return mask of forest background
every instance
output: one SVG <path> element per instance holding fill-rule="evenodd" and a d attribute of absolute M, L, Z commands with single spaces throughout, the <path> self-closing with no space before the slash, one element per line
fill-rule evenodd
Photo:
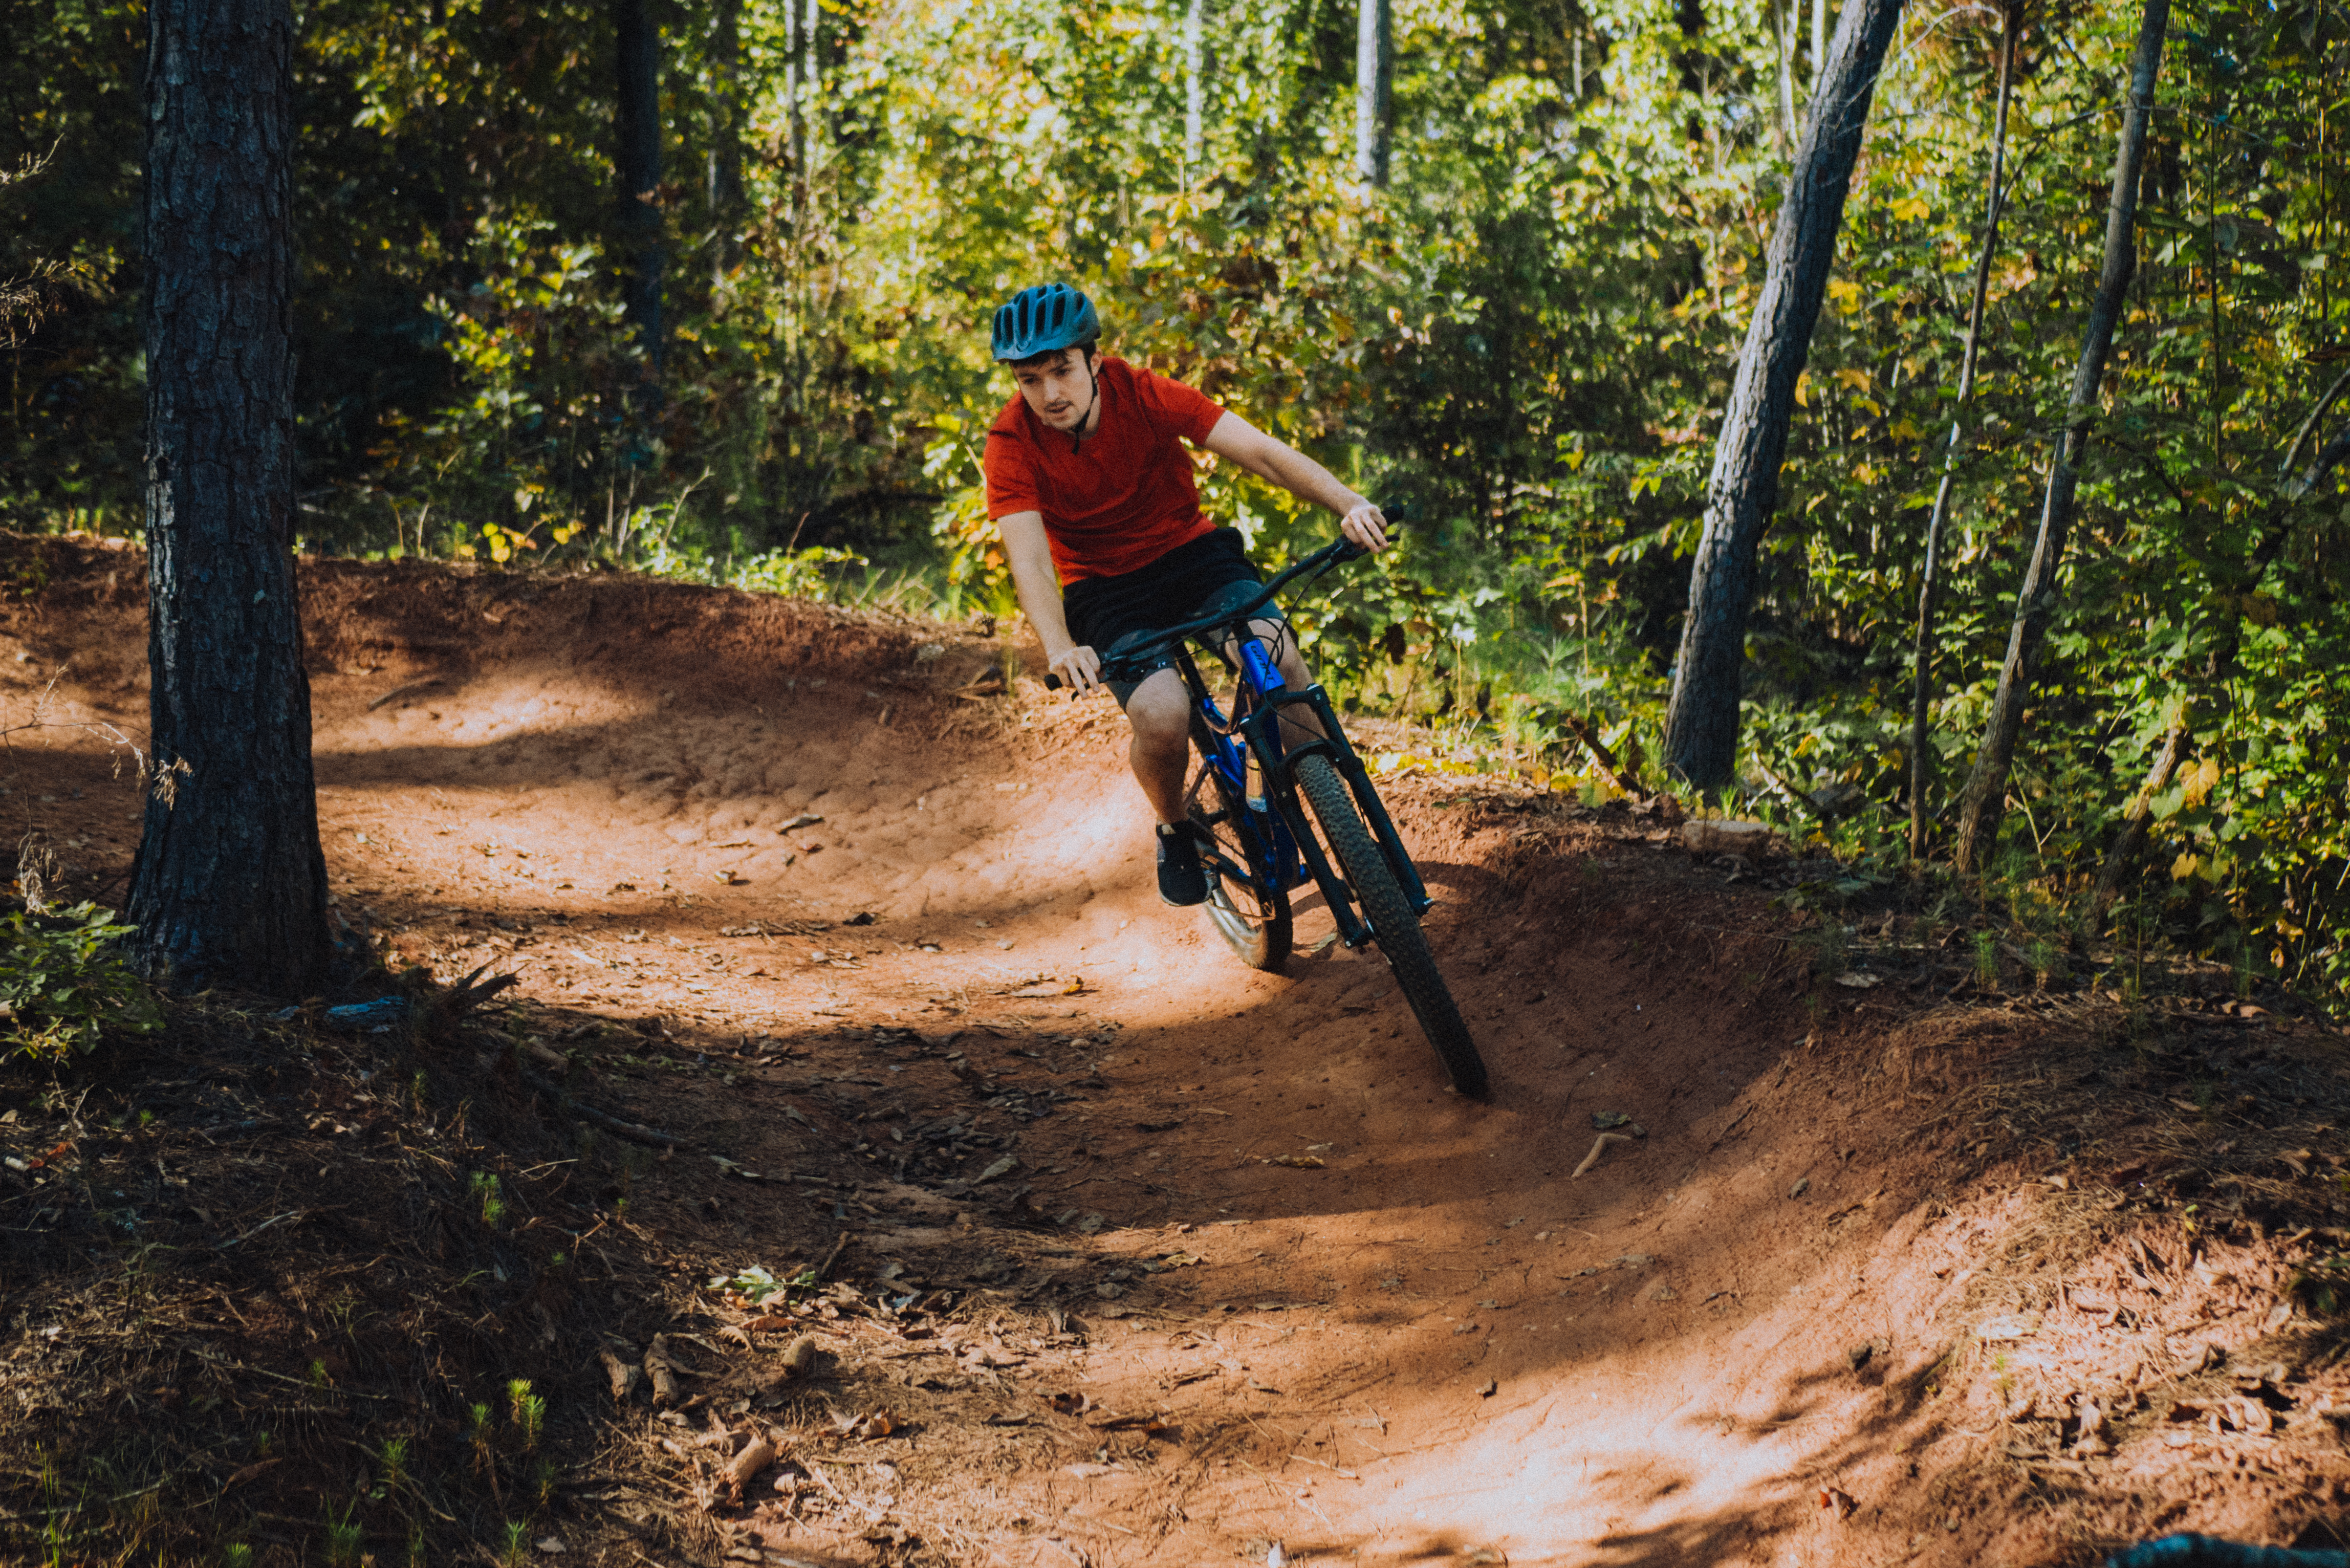
<path fill-rule="evenodd" d="M 1066 277 L 1100 302 L 1110 351 L 1194 383 L 1412 519 L 1407 541 L 1300 607 L 1320 670 L 1350 710 L 1431 720 L 1494 765 L 1596 796 L 1619 787 L 1579 746 L 1586 732 L 1650 784 L 1721 410 L 1762 275 L 1762 254 L 1834 16 L 1827 0 L 1404 0 L 1392 11 L 1385 182 L 1357 168 L 1357 9 L 1328 0 L 682 0 L 309 1 L 297 5 L 299 455 L 305 550 L 530 565 L 594 562 L 954 618 L 1014 607 L 979 491 L 978 442 L 1011 388 L 985 358 L 985 318 L 1017 286 Z M 2342 263 L 2349 13 L 2335 0 L 2193 0 L 2173 16 L 2137 219 L 2140 252 L 2085 470 L 2082 513 L 1991 874 L 1948 896 L 2003 903 L 2048 971 L 2102 921 L 2350 1002 L 2350 624 L 2342 601 L 2350 509 L 2337 483 L 2279 502 L 2293 435 L 2350 359 Z M 1866 876 L 1899 876 L 1908 857 L 1910 658 L 1928 517 L 1954 416 L 1962 432 L 1929 675 L 1929 818 L 1945 817 L 1984 725 L 2098 257 L 2136 12 L 2039 0 L 2022 9 L 2005 199 L 1971 401 L 1954 399 L 1990 168 L 2002 10 L 1923 2 L 1907 12 L 1883 74 L 1798 411 L 1750 628 L 1739 808 L 1825 836 Z M 124 0 L 2 0 L 0 279 L 13 291 L 0 525 L 137 535 L 141 518 L 139 196 L 145 14 Z M 1203 458 L 1208 504 L 1274 562 L 1326 536 L 1329 522 Z M 2149 804 L 2155 848 L 2123 903 L 2101 916 L 2093 883 L 2125 813 Z"/>

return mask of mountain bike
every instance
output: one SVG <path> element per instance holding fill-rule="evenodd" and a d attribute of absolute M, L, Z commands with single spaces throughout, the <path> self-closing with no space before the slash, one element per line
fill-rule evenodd
<path fill-rule="evenodd" d="M 1253 631 L 1249 618 L 1294 582 L 1320 576 L 1368 552 L 1341 539 L 1298 561 L 1237 608 L 1180 625 L 1128 634 L 1102 653 L 1101 680 L 1139 681 L 1170 655 L 1190 696 L 1191 738 L 1198 759 L 1185 797 L 1209 876 L 1208 919 L 1244 963 L 1279 973 L 1293 950 L 1292 891 L 1311 883 L 1319 888 L 1347 949 L 1378 946 L 1458 1093 L 1482 1098 L 1487 1091 L 1487 1071 L 1433 957 L 1419 919 L 1432 905 L 1419 873 L 1320 684 L 1288 688 L 1265 641 Z M 1188 645 L 1196 639 L 1232 669 L 1235 682 L 1227 704 L 1219 706 Z"/>

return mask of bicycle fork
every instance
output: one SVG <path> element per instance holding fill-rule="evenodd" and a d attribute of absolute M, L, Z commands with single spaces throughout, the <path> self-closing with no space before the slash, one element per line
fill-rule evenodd
<path fill-rule="evenodd" d="M 1351 950 L 1376 940 L 1378 934 L 1359 914 L 1350 889 L 1333 867 L 1298 798 L 1294 772 L 1298 759 L 1317 753 L 1327 756 L 1348 787 L 1398 884 L 1419 914 L 1433 904 L 1359 757 L 1347 740 L 1324 689 L 1317 683 L 1297 691 L 1288 688 L 1260 642 L 1251 639 L 1241 646 L 1245 675 L 1262 692 L 1256 709 L 1239 729 L 1263 778 L 1280 782 L 1270 794 L 1333 914 L 1340 937 Z M 1302 706 L 1322 732 L 1292 747 L 1285 745 L 1280 732 L 1282 709 Z"/>

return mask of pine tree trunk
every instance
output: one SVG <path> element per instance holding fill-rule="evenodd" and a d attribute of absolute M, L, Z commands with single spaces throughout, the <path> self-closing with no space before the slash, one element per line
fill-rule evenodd
<path fill-rule="evenodd" d="M 1365 184 L 1383 188 L 1388 183 L 1391 134 L 1391 101 L 1393 57 L 1391 0 L 1358 0 L 1356 164 L 1357 178 Z"/>
<path fill-rule="evenodd" d="M 2004 156 L 2015 59 L 2022 23 L 2022 5 L 2012 0 L 2004 8 L 1990 174 L 1983 235 L 1974 277 L 1962 358 L 1942 473 L 1928 523 L 1914 650 L 1910 753 L 1910 817 L 1908 853 L 1913 859 L 1924 858 L 1928 843 L 1928 799 L 1934 774 L 1929 721 L 1931 664 L 1940 580 L 1940 556 L 1962 441 L 1964 412 L 1972 392 L 1991 268 L 1995 256 L 2000 220 L 2004 201 Z"/>
<path fill-rule="evenodd" d="M 1738 366 L 1718 443 L 1668 716 L 1664 757 L 1671 775 L 1703 789 L 1729 783 L 1736 757 L 1745 633 L 1762 540 L 1774 509 L 1794 398 L 1830 272 L 1843 211 L 1879 69 L 1900 14 L 1902 0 L 1852 0 L 1845 5 L 1770 243 L 1764 285 Z"/>
<path fill-rule="evenodd" d="M 2086 322 L 2065 419 L 2065 431 L 2051 461 L 2040 531 L 2018 601 L 2008 649 L 1981 748 L 1961 799 L 1955 863 L 1960 873 L 1978 871 L 1991 855 L 2003 813 L 2006 786 L 2023 717 L 2057 603 L 2057 580 L 2073 522 L 2082 458 L 2098 406 L 2104 369 L 2135 265 L 2134 226 L 2139 180 L 2170 0 L 2147 0 L 2133 62 L 2125 117 L 2114 169 L 2100 280 Z"/>
<path fill-rule="evenodd" d="M 649 382 L 658 384 L 663 354 L 662 275 L 665 263 L 660 211 L 656 203 L 660 177 L 661 132 L 659 110 L 659 35 L 647 12 L 645 0 L 614 0 L 617 81 L 615 166 L 619 182 L 617 212 L 623 262 L 622 297 L 625 317 L 634 330 Z"/>
<path fill-rule="evenodd" d="M 293 555 L 292 15 L 286 0 L 150 0 L 145 189 L 146 518 L 151 604 L 151 784 L 126 910 L 148 968 L 179 990 L 213 986 L 296 998 L 322 986 L 330 955 L 327 881 L 316 816 L 310 710 Z"/>

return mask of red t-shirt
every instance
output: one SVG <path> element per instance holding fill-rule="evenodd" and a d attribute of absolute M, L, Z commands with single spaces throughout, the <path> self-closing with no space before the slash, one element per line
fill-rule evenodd
<path fill-rule="evenodd" d="M 1069 435 L 1045 425 L 1016 395 L 989 429 L 983 463 L 990 519 L 1029 511 L 1040 512 L 1061 582 L 1130 573 L 1214 529 L 1201 513 L 1191 459 L 1178 439 L 1203 443 L 1225 410 L 1196 389 L 1107 356 L 1097 360 L 1100 421 L 1076 451 Z"/>

